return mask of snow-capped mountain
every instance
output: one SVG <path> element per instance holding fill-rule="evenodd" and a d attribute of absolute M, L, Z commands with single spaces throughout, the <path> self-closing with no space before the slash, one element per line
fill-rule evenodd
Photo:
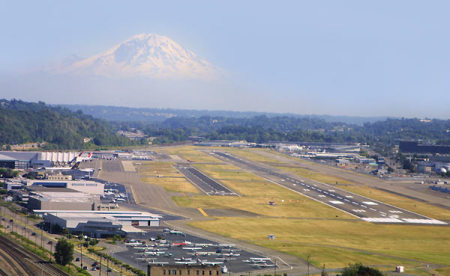
<path fill-rule="evenodd" d="M 169 38 L 158 34 L 138 34 L 123 42 L 104 52 L 88 58 L 75 61 L 70 64 L 66 64 L 57 70 L 60 73 L 103 76 L 115 78 L 131 77 L 136 76 L 163 79 L 167 79 L 177 78 L 206 80 L 215 79 L 218 75 L 218 69 L 202 58 L 198 56 L 193 52 L 183 47 Z"/>

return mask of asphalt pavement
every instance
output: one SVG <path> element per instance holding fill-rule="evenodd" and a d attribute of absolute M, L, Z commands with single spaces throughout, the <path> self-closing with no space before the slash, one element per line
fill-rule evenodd
<path fill-rule="evenodd" d="M 304 179 L 287 173 L 281 172 L 266 165 L 264 165 L 228 153 L 219 151 L 212 151 L 209 153 L 221 159 L 232 163 L 240 167 L 251 171 L 274 183 L 282 186 L 317 201 L 347 213 L 366 221 L 374 223 L 391 223 L 412 224 L 435 225 L 446 225 L 447 223 L 412 212 L 401 208 L 340 189 L 333 186 L 309 179 Z"/>
<path fill-rule="evenodd" d="M 186 178 L 203 192 L 208 195 L 218 195 L 235 196 L 239 195 L 233 191 L 225 185 L 217 181 L 206 175 L 199 170 L 189 165 L 178 165 L 174 167 L 181 172 Z"/>

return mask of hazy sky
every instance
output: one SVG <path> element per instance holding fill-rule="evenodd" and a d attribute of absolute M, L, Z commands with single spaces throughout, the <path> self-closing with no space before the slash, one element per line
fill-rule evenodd
<path fill-rule="evenodd" d="M 0 97 L 57 103 L 73 103 L 160 107 L 269 111 L 311 114 L 424 117 L 450 118 L 450 1 L 189 1 L 12 1 L 0 0 Z M 218 84 L 178 84 L 169 87 L 164 84 L 135 81 L 100 83 L 76 79 L 56 79 L 50 76 L 32 75 L 28 72 L 60 61 L 72 55 L 87 57 L 103 51 L 138 33 L 157 33 L 167 36 L 228 72 L 227 79 Z"/>

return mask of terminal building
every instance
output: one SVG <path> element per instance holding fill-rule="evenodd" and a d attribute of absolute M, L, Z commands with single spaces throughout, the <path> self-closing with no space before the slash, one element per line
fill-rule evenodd
<path fill-rule="evenodd" d="M 35 213 L 44 217 L 44 222 L 49 224 L 51 228 L 58 227 L 61 229 L 66 229 L 72 233 L 83 233 L 95 237 L 100 237 L 119 234 L 122 235 L 129 233 L 138 233 L 143 231 L 136 227 L 156 227 L 160 226 L 160 219 L 163 218 L 159 215 L 146 212 L 134 211 L 91 211 L 69 210 L 36 210 Z"/>

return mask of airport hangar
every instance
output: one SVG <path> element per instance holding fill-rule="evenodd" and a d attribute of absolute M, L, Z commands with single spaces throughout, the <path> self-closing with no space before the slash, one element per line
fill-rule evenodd
<path fill-rule="evenodd" d="M 76 210 L 34 210 L 34 213 L 40 215 L 44 218 L 44 222 L 50 225 L 51 229 L 58 227 L 61 229 L 66 229 L 71 233 L 80 233 L 87 234 L 94 237 L 99 237 L 115 235 L 124 235 L 130 233 L 139 233 L 144 231 L 135 227 L 159 227 L 161 216 L 147 212 L 133 211 L 98 211 Z"/>
<path fill-rule="evenodd" d="M 88 194 L 100 196 L 104 195 L 104 188 L 105 184 L 99 182 L 86 180 L 65 180 L 67 181 L 59 180 L 25 180 L 24 183 L 27 187 L 34 186 L 41 186 L 49 188 L 66 188 L 74 190 Z"/>
<path fill-rule="evenodd" d="M 76 152 L 34 152 L 12 151 L 0 151 L 0 167 L 23 170 L 35 167 L 50 167 L 56 164 L 67 164 L 80 154 Z"/>

